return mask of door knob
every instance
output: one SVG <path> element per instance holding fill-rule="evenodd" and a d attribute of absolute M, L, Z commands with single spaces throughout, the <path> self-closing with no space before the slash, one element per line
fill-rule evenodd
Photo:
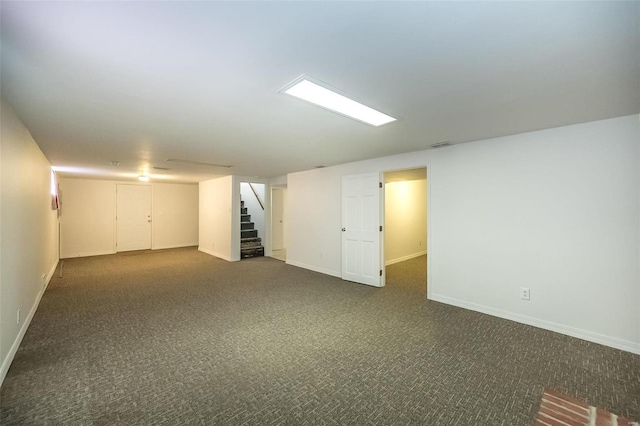
<path fill-rule="evenodd" d="M 342 230 L 344 233 L 346 230 L 346 228 L 343 227 Z"/>

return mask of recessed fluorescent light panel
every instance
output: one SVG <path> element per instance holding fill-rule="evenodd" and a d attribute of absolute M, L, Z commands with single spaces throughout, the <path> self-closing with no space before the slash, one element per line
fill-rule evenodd
<path fill-rule="evenodd" d="M 293 96 L 321 107 L 376 127 L 383 125 L 396 120 L 396 119 L 335 92 L 311 80 L 306 76 L 302 76 L 281 90 L 280 92 Z"/>

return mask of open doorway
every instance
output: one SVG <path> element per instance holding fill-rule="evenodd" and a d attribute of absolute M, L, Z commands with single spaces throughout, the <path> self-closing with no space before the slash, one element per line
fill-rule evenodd
<path fill-rule="evenodd" d="M 405 287 L 409 290 L 418 292 L 422 295 L 427 296 L 427 230 L 427 208 L 428 202 L 427 169 L 423 167 L 413 169 L 384 172 L 384 258 L 386 286 Z"/>
<path fill-rule="evenodd" d="M 240 259 L 255 257 L 264 256 L 264 247 L 262 242 L 265 235 L 265 184 L 261 183 L 241 182 L 240 185 L 241 215 L 240 220 Z"/>
<path fill-rule="evenodd" d="M 286 261 L 286 238 L 285 234 L 286 212 L 285 205 L 286 207 L 287 191 L 286 186 L 279 186 L 277 187 L 272 187 L 271 192 L 271 257 L 282 261 Z"/>

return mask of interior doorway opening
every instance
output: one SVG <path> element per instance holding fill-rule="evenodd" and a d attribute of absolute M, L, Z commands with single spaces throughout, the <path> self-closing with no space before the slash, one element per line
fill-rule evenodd
<path fill-rule="evenodd" d="M 427 171 L 426 167 L 391 171 L 384 172 L 384 214 L 382 219 L 384 223 L 383 248 L 384 255 L 385 279 L 387 286 L 408 286 L 426 296 L 428 288 L 427 277 L 428 243 L 428 192 Z"/>
<path fill-rule="evenodd" d="M 264 256 L 264 251 L 263 240 L 265 236 L 265 184 L 261 183 L 247 182 L 240 182 L 240 259 L 244 259 L 254 257 Z"/>

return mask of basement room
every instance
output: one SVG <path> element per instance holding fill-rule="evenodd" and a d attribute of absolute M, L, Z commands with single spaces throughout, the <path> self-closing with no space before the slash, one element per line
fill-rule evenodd
<path fill-rule="evenodd" d="M 76 2 L 54 1 L 0 1 L 0 425 L 135 425 L 640 425 L 640 1 L 502 2 L 284 2 L 278 1 Z"/>

